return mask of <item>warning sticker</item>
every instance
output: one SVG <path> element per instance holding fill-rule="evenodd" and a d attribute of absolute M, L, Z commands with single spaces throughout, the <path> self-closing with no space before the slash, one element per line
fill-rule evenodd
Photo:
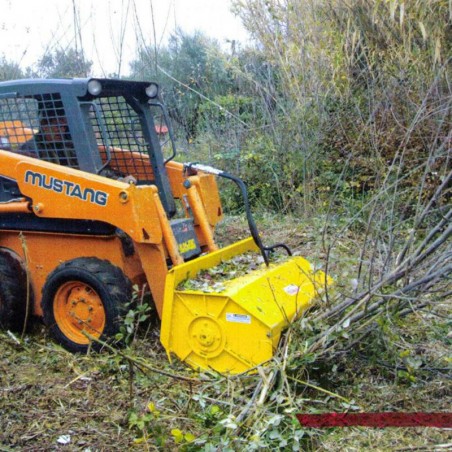
<path fill-rule="evenodd" d="M 251 317 L 250 315 L 242 314 L 230 313 L 226 313 L 226 320 L 229 322 L 241 323 L 246 324 L 251 324 Z"/>
<path fill-rule="evenodd" d="M 299 293 L 300 287 L 294 284 L 290 284 L 284 288 L 284 291 L 289 295 L 295 295 Z"/>

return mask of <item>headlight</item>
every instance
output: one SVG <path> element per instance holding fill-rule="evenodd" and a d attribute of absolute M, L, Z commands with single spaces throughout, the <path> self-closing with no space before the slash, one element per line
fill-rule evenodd
<path fill-rule="evenodd" d="M 87 85 L 88 91 L 91 95 L 95 96 L 99 95 L 102 90 L 102 86 L 100 82 L 97 80 L 93 80 L 95 79 L 88 81 L 88 87 Z"/>
<path fill-rule="evenodd" d="M 150 98 L 156 98 L 158 94 L 158 85 L 154 83 L 151 83 L 150 85 L 146 87 L 145 91 L 147 96 Z"/>

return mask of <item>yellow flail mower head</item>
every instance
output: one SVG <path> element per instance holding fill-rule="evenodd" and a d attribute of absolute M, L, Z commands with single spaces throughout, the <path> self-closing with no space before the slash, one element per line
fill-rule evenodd
<path fill-rule="evenodd" d="M 234 374 L 245 372 L 268 361 L 273 357 L 283 331 L 305 311 L 332 280 L 320 271 L 314 271 L 310 263 L 302 257 L 288 257 L 284 262 L 267 265 L 263 264 L 246 274 L 210 287 L 192 289 L 184 283 L 195 277 L 202 271 L 214 268 L 218 265 L 244 253 L 259 250 L 253 239 L 249 238 L 195 260 L 173 268 L 168 275 L 167 280 L 162 320 L 161 340 L 169 355 L 174 354 L 193 368 L 202 370 L 211 369 L 221 373 Z"/>
<path fill-rule="evenodd" d="M 169 356 L 173 354 L 193 368 L 201 370 L 211 369 L 220 373 L 233 374 L 246 372 L 272 359 L 278 346 L 283 331 L 305 311 L 332 281 L 324 272 L 314 270 L 309 262 L 301 257 L 293 257 L 288 247 L 281 243 L 268 248 L 264 247 L 250 210 L 245 184 L 240 179 L 225 172 L 201 165 L 189 165 L 234 181 L 242 192 L 248 223 L 252 237 L 173 268 L 168 275 L 166 281 L 161 330 L 161 341 Z M 216 267 L 250 252 L 260 252 L 264 262 L 238 276 L 222 282 L 205 287 L 186 284 L 206 270 L 215 274 Z M 289 255 L 283 262 L 271 263 L 269 256 L 278 247 L 286 250 Z"/>

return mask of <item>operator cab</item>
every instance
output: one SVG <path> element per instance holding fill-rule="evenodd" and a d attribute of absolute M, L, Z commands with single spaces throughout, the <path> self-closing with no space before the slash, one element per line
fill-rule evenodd
<path fill-rule="evenodd" d="M 173 217 L 176 209 L 166 170 L 165 165 L 175 154 L 172 146 L 170 158 L 164 159 L 158 132 L 170 130 L 165 109 L 160 101 L 158 85 L 154 83 L 109 79 L 30 79 L 0 83 L 0 149 L 18 153 L 56 164 L 115 179 L 127 178 L 137 184 L 155 184 L 168 217 Z"/>

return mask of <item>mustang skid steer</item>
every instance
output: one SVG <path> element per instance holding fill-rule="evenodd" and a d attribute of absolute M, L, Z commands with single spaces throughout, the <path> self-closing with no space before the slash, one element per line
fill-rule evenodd
<path fill-rule="evenodd" d="M 0 326 L 5 329 L 22 329 L 29 314 L 41 317 L 57 341 L 71 351 L 84 352 L 90 345 L 89 334 L 104 341 L 117 335 L 134 284 L 147 285 L 161 321 L 161 341 L 169 357 L 172 353 L 197 370 L 210 368 L 227 373 L 244 372 L 272 358 L 283 330 L 309 306 L 316 294 L 331 281 L 323 272 L 314 272 L 305 258 L 288 256 L 283 263 L 270 263 L 274 247 L 290 250 L 282 244 L 269 248 L 263 246 L 250 212 L 244 183 L 227 173 L 206 166 L 176 162 L 171 128 L 159 126 L 158 118 L 167 118 L 156 83 L 104 79 L 60 80 L 23 80 L 0 83 Z M 251 237 L 220 249 L 215 242 L 214 229 L 223 216 L 216 181 L 216 177 L 225 177 L 237 183 L 243 192 Z M 225 282 L 221 290 L 209 293 L 202 290 L 180 290 L 181 282 L 246 252 L 261 253 L 265 262 L 253 271 Z M 159 134 L 169 130 L 169 142 L 161 146 Z M 164 157 L 166 147 L 172 155 Z"/>

